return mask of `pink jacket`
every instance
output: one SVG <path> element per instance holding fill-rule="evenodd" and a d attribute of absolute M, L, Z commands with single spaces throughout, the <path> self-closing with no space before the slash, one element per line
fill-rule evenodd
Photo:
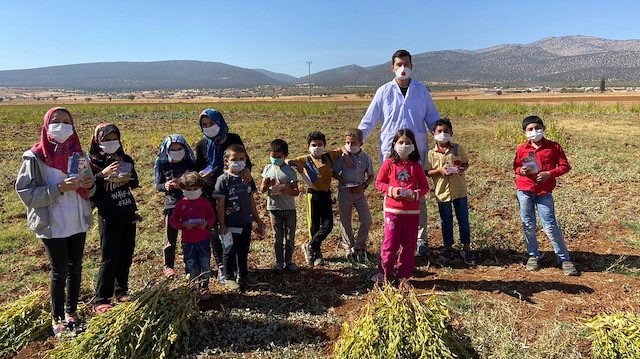
<path fill-rule="evenodd" d="M 424 196 L 429 191 L 429 187 L 424 170 L 419 162 L 407 161 L 401 161 L 394 163 L 390 158 L 383 162 L 376 179 L 376 188 L 385 194 L 385 211 L 396 214 L 419 215 L 420 207 L 420 203 L 419 199 Z M 393 189 L 398 187 L 402 187 L 408 190 L 412 190 L 417 193 L 416 200 L 396 199 L 392 198 L 391 194 Z"/>
<path fill-rule="evenodd" d="M 170 224 L 175 228 L 182 231 L 182 242 L 187 243 L 195 243 L 204 241 L 210 238 L 210 234 L 209 229 L 216 220 L 216 215 L 210 203 L 205 197 L 202 196 L 194 200 L 190 200 L 183 198 L 177 202 L 170 220 Z M 190 220 L 194 221 L 194 228 L 190 229 L 183 228 L 183 223 Z M 203 229 L 198 228 L 199 225 L 198 220 L 207 220 L 207 227 Z"/>

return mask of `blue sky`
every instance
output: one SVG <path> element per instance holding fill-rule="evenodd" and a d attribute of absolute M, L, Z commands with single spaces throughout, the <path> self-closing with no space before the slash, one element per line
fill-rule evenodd
<path fill-rule="evenodd" d="M 3 0 L 0 4 L 0 70 L 18 69 L 91 62 L 118 61 L 198 60 L 221 62 L 247 68 L 260 68 L 301 77 L 309 72 L 306 61 L 312 61 L 311 70 L 315 72 L 350 64 L 369 66 L 389 61 L 394 50 L 405 48 L 414 54 L 445 49 L 478 49 L 505 43 L 530 43 L 549 36 L 586 35 L 619 40 L 640 39 L 640 28 L 637 24 L 640 2 L 636 1 L 410 1 L 258 1 L 118 1 L 43 1 Z"/>

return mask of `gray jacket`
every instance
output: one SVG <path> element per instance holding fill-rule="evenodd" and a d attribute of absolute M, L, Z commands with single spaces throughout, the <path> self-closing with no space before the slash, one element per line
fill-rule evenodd
<path fill-rule="evenodd" d="M 17 177 L 15 188 L 21 200 L 27 207 L 27 220 L 30 230 L 34 232 L 38 238 L 52 238 L 52 235 L 50 207 L 61 194 L 56 184 L 52 185 L 47 185 L 46 172 L 46 164 L 39 159 L 31 149 L 23 153 L 23 162 Z M 84 218 L 89 228 L 93 226 L 93 216 L 90 202 L 83 199 L 82 204 Z M 88 192 L 89 197 L 93 195 L 96 189 L 94 185 Z"/>

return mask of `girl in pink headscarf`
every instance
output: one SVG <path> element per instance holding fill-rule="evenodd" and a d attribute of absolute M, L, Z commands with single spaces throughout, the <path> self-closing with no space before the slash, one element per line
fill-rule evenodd
<path fill-rule="evenodd" d="M 53 317 L 52 326 L 55 335 L 59 337 L 64 330 L 78 330 L 78 320 L 76 312 L 81 280 L 82 260 L 87 229 L 93 225 L 92 209 L 88 199 L 95 191 L 94 179 L 86 167 L 87 173 L 78 173 L 76 164 L 87 161 L 76 133 L 71 113 L 64 108 L 56 107 L 49 110 L 45 115 L 39 142 L 23 154 L 23 162 L 16 181 L 15 189 L 28 210 L 27 219 L 29 228 L 42 240 L 51 265 L 51 278 L 50 282 L 51 304 Z M 65 297 L 65 284 L 68 291 Z"/>

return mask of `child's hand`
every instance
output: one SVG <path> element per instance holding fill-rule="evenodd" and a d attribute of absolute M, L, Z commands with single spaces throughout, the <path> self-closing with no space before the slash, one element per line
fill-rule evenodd
<path fill-rule="evenodd" d="M 265 234 L 265 230 L 266 226 L 264 222 L 259 219 L 256 221 L 257 225 L 256 233 L 260 235 L 264 235 Z"/>
<path fill-rule="evenodd" d="M 63 193 L 76 190 L 78 187 L 78 182 L 76 178 L 75 177 L 71 177 L 65 179 L 57 184 L 58 188 L 59 189 L 61 193 Z"/>
<path fill-rule="evenodd" d="M 416 199 L 415 196 L 415 192 L 413 190 L 409 189 L 410 190 L 406 190 L 404 197 L 405 200 L 412 201 Z"/>
<path fill-rule="evenodd" d="M 208 222 L 205 220 L 203 220 L 201 224 L 197 227 L 200 229 L 206 229 L 208 226 Z"/>
<path fill-rule="evenodd" d="M 119 163 L 118 161 L 112 163 L 101 171 L 101 172 L 104 177 L 106 177 L 117 174 Z"/>
<path fill-rule="evenodd" d="M 536 182 L 541 183 L 546 181 L 550 179 L 551 177 L 550 173 L 547 171 L 543 171 L 545 172 L 539 172 L 536 176 L 535 178 Z"/>
<path fill-rule="evenodd" d="M 449 174 L 449 173 L 446 168 L 446 166 L 443 166 L 438 169 L 438 173 L 443 176 L 448 176 Z"/>
<path fill-rule="evenodd" d="M 251 173 L 249 169 L 245 167 L 241 172 L 240 175 L 242 179 L 243 184 L 247 184 L 253 179 L 251 175 Z"/>
<path fill-rule="evenodd" d="M 520 168 L 519 173 L 524 176 L 528 174 L 531 170 L 531 168 L 526 166 L 524 166 Z"/>
<path fill-rule="evenodd" d="M 85 175 L 80 179 L 78 184 L 79 184 L 80 187 L 87 189 L 91 188 L 95 184 L 93 176 L 89 175 Z"/>
<path fill-rule="evenodd" d="M 365 188 L 364 184 L 362 184 L 352 188 L 352 193 L 358 194 L 363 192 L 365 189 Z"/>
<path fill-rule="evenodd" d="M 394 199 L 397 199 L 404 198 L 400 196 L 400 191 L 403 189 L 400 187 L 394 187 L 391 192 L 393 200 Z"/>
<path fill-rule="evenodd" d="M 226 226 L 221 224 L 220 226 L 219 224 L 219 234 L 223 235 L 227 233 L 227 228 Z"/>
<path fill-rule="evenodd" d="M 467 169 L 463 166 L 458 166 L 457 165 L 458 173 L 462 173 Z"/>
<path fill-rule="evenodd" d="M 193 229 L 193 224 L 192 224 L 187 221 L 183 222 L 183 228 L 188 229 Z"/>

